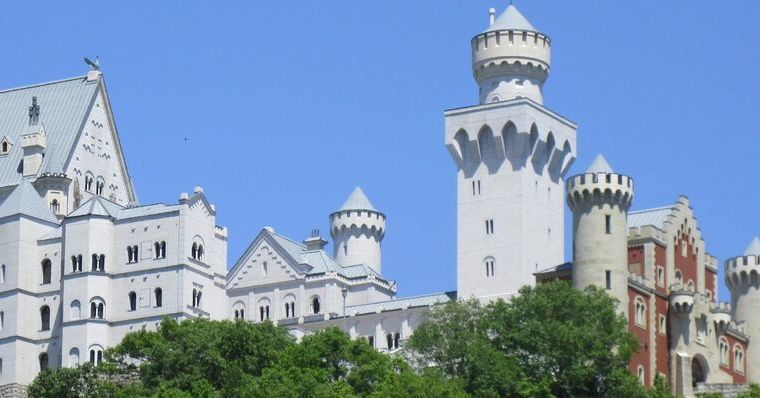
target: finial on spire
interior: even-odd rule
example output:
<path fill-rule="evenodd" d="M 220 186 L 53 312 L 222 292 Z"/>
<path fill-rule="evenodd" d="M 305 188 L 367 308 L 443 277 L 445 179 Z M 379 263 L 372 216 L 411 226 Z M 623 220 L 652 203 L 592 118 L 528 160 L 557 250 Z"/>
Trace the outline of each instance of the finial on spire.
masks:
<path fill-rule="evenodd" d="M 100 70 L 99 61 L 98 57 L 96 55 L 95 60 L 96 61 L 93 61 L 86 57 L 84 57 L 84 62 L 93 70 L 98 71 Z"/>

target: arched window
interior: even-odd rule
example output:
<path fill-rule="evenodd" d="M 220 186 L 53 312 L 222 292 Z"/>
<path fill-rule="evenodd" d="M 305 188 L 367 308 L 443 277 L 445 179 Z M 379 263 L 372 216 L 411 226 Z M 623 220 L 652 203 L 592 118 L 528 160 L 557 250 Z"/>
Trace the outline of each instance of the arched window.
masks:
<path fill-rule="evenodd" d="M 286 318 L 292 318 L 296 317 L 295 304 L 295 296 L 291 294 L 287 294 L 283 299 L 283 300 L 285 304 L 285 310 Z"/>
<path fill-rule="evenodd" d="M 311 311 L 314 314 L 319 314 L 321 310 L 321 305 L 320 300 L 318 296 L 316 296 L 312 298 L 310 303 Z"/>
<path fill-rule="evenodd" d="M 102 363 L 103 359 L 103 348 L 99 346 L 93 346 L 90 348 L 89 355 L 89 362 L 95 366 L 99 365 Z"/>
<path fill-rule="evenodd" d="M 98 255 L 93 253 L 91 257 L 91 270 L 93 271 L 97 271 L 98 269 Z"/>
<path fill-rule="evenodd" d="M 197 250 L 197 260 L 201 261 L 203 260 L 204 252 L 204 248 L 202 244 L 199 244 Z"/>
<path fill-rule="evenodd" d="M 105 256 L 104 254 L 100 254 L 100 255 L 98 258 L 98 271 L 104 272 L 105 268 Z"/>
<path fill-rule="evenodd" d="M 85 191 L 87 192 L 91 192 L 92 190 L 92 184 L 94 179 L 92 175 L 88 172 L 85 176 L 84 180 L 85 182 Z"/>
<path fill-rule="evenodd" d="M 637 369 L 637 375 L 639 383 L 643 385 L 645 384 L 645 371 L 643 366 L 639 365 Z"/>
<path fill-rule="evenodd" d="M 44 259 L 41 264 L 42 270 L 42 284 L 50 284 L 51 282 L 52 265 L 50 260 L 48 259 Z"/>
<path fill-rule="evenodd" d="M 245 306 L 243 302 L 239 301 L 233 305 L 234 319 L 238 320 L 244 320 L 245 318 Z"/>
<path fill-rule="evenodd" d="M 194 242 L 192 245 L 191 252 L 191 256 L 193 259 L 197 259 L 198 257 L 198 244 Z"/>
<path fill-rule="evenodd" d="M 74 347 L 70 349 L 69 354 L 69 365 L 70 367 L 74 367 L 78 365 L 79 363 L 79 359 L 80 355 L 79 353 L 79 349 L 75 347 Z"/>
<path fill-rule="evenodd" d="M 129 310 L 131 311 L 135 311 L 137 307 L 137 296 L 135 292 L 133 291 L 131 292 L 130 292 L 128 296 L 129 298 Z"/>
<path fill-rule="evenodd" d="M 268 265 L 266 261 L 265 260 L 262 264 L 262 274 L 263 276 L 267 276 L 268 272 Z"/>
<path fill-rule="evenodd" d="M 743 374 L 745 366 L 744 365 L 744 354 L 743 349 L 738 345 L 734 345 L 734 370 L 738 373 Z"/>
<path fill-rule="evenodd" d="M 270 306 L 267 304 L 264 305 L 260 305 L 259 307 L 260 315 L 260 321 L 270 320 Z"/>
<path fill-rule="evenodd" d="M 81 313 L 81 306 L 79 301 L 77 300 L 73 300 L 70 304 L 70 319 L 72 320 L 76 320 L 80 319 Z"/>
<path fill-rule="evenodd" d="M 676 280 L 679 284 L 683 282 L 682 278 L 682 274 L 680 270 L 676 270 L 675 273 L 675 278 Z"/>
<path fill-rule="evenodd" d="M 639 295 L 635 300 L 635 324 L 641 327 L 646 327 L 646 305 L 643 299 Z"/>
<path fill-rule="evenodd" d="M 487 257 L 484 262 L 485 266 L 486 276 L 489 277 L 493 277 L 495 274 L 494 270 L 495 266 L 495 259 L 492 257 Z"/>
<path fill-rule="evenodd" d="M 729 343 L 725 337 L 721 336 L 719 340 L 720 365 L 727 367 L 729 366 Z"/>
<path fill-rule="evenodd" d="M 51 211 L 55 214 L 59 214 L 60 210 L 60 205 L 57 199 L 53 199 L 50 203 L 50 207 Z"/>
<path fill-rule="evenodd" d="M 2 153 L 7 153 L 9 148 L 8 143 L 7 141 L 3 141 L 2 144 Z"/>
<path fill-rule="evenodd" d="M 45 305 L 41 307 L 40 311 L 41 327 L 40 331 L 46 331 L 50 330 L 50 308 L 46 305 Z"/>
<path fill-rule="evenodd" d="M 104 309 L 105 305 L 102 299 L 97 298 L 91 300 L 90 305 L 90 319 L 104 319 Z"/>
<path fill-rule="evenodd" d="M 162 289 L 160 288 L 156 288 L 154 289 L 155 305 L 157 307 L 162 307 Z"/>
<path fill-rule="evenodd" d="M 0 283 L 5 283 L 5 279 L 6 267 L 4 264 L 0 266 Z"/>
<path fill-rule="evenodd" d="M 391 333 L 386 334 L 387 348 L 389 350 L 393 349 L 393 337 Z"/>
<path fill-rule="evenodd" d="M 72 264 L 73 272 L 81 272 L 82 270 L 82 255 L 80 254 L 81 255 L 72 256 L 71 261 L 72 259 Z"/>
<path fill-rule="evenodd" d="M 159 259 L 160 257 L 160 246 L 159 242 L 154 242 L 154 251 L 155 259 Z"/>
<path fill-rule="evenodd" d="M 398 349 L 399 347 L 400 349 L 400 333 L 396 332 L 395 334 L 394 332 L 394 338 L 393 340 L 394 344 L 394 348 Z"/>
<path fill-rule="evenodd" d="M 193 304 L 192 306 L 196 308 L 201 308 L 201 301 L 202 293 L 201 291 L 194 288 L 193 291 Z"/>
<path fill-rule="evenodd" d="M 194 288 L 192 292 L 192 307 L 196 307 L 197 299 L 197 289 Z"/>
<path fill-rule="evenodd" d="M 132 263 L 134 262 L 133 259 L 134 257 L 133 253 L 132 246 L 128 246 L 127 249 L 128 259 L 128 263 Z"/>
<path fill-rule="evenodd" d="M 40 371 L 44 371 L 44 370 L 48 369 L 49 363 L 48 353 L 41 353 L 38 358 L 39 362 Z"/>
<path fill-rule="evenodd" d="M 166 258 L 166 243 L 165 241 L 161 241 L 160 244 L 160 258 Z"/>
<path fill-rule="evenodd" d="M 4 311 L 0 311 L 0 330 L 4 329 Z"/>
<path fill-rule="evenodd" d="M 104 190 L 105 184 L 105 182 L 103 178 L 99 176 L 98 178 L 97 176 L 96 187 L 96 194 L 98 195 L 102 195 Z"/>

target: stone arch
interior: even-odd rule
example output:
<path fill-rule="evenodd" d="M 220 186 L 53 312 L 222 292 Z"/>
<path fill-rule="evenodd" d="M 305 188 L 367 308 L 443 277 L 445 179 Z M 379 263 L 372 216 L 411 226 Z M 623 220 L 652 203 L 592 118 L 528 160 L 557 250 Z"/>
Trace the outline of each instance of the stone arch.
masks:
<path fill-rule="evenodd" d="M 482 161 L 486 166 L 490 174 L 491 173 L 495 173 L 498 169 L 503 158 L 501 151 L 502 145 L 498 145 L 491 128 L 487 124 L 483 125 L 478 134 L 478 144 L 479 154 Z"/>
<path fill-rule="evenodd" d="M 709 374 L 709 365 L 705 357 L 700 354 L 698 354 L 693 357 L 692 362 L 692 387 L 696 387 L 697 384 L 706 382 Z"/>

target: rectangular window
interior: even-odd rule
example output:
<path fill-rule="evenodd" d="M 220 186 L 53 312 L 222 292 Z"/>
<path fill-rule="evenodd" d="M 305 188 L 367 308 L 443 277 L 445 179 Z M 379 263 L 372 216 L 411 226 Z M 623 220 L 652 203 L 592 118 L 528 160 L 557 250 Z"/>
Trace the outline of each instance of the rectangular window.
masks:
<path fill-rule="evenodd" d="M 606 284 L 606 288 L 607 290 L 611 290 L 611 271 L 607 270 L 608 271 L 605 271 Z"/>
<path fill-rule="evenodd" d="M 658 322 L 658 331 L 660 335 L 666 335 L 666 319 L 665 315 L 659 315 Z"/>
<path fill-rule="evenodd" d="M 472 192 L 473 196 L 477 196 L 481 194 L 481 180 L 473 180 L 472 183 Z"/>
<path fill-rule="evenodd" d="M 489 235 L 493 234 L 494 232 L 494 223 L 493 219 L 491 219 L 485 221 L 486 230 L 486 234 Z"/>
<path fill-rule="evenodd" d="M 611 216 L 609 215 L 605 215 L 605 228 L 606 234 L 610 234 L 611 232 Z"/>

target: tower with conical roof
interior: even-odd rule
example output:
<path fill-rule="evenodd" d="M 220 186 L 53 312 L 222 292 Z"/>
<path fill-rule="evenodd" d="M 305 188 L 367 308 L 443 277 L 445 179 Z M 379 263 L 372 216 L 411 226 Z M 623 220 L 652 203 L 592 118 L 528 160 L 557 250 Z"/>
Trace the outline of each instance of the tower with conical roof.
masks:
<path fill-rule="evenodd" d="M 729 259 L 725 263 L 725 273 L 726 283 L 731 293 L 733 320 L 738 323 L 745 322 L 745 332 L 751 337 L 748 345 L 746 374 L 748 383 L 760 383 L 760 318 L 757 314 L 760 307 L 760 237 L 756 236 L 749 244 L 742 255 Z"/>
<path fill-rule="evenodd" d="M 573 256 L 572 283 L 575 288 L 582 290 L 592 285 L 607 290 L 610 295 L 619 300 L 619 311 L 627 317 L 628 300 L 628 288 L 627 213 L 632 202 L 634 189 L 632 178 L 615 172 L 600 153 L 594 160 L 585 173 L 571 177 L 567 182 L 567 202 L 573 213 Z"/>
<path fill-rule="evenodd" d="M 340 209 L 330 214 L 330 231 L 333 242 L 334 257 L 340 265 L 347 266 L 364 264 L 372 268 L 376 273 L 381 274 L 381 243 L 384 236 L 386 224 L 386 218 L 384 214 L 375 209 L 360 187 L 356 187 Z"/>
<path fill-rule="evenodd" d="M 477 297 L 483 299 L 506 298 L 516 293 L 521 286 L 534 284 L 533 273 L 540 269 L 564 263 L 564 176 L 576 155 L 576 125 L 543 105 L 542 87 L 548 76 L 550 64 L 550 38 L 533 26 L 512 4 L 498 18 L 492 13 L 490 26 L 471 40 L 473 76 L 479 87 L 479 105 L 445 111 L 445 143 L 457 167 L 457 262 L 458 294 L 462 297 Z"/>

